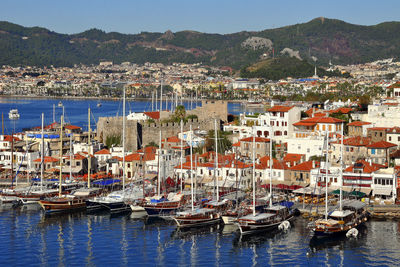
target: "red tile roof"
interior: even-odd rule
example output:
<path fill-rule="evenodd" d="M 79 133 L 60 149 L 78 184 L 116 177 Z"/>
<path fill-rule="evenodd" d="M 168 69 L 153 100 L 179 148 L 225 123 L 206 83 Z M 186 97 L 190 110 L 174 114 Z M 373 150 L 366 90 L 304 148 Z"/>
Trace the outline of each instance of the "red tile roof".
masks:
<path fill-rule="evenodd" d="M 330 110 L 329 113 L 338 113 L 347 114 L 351 112 L 352 110 L 352 108 L 344 107 L 340 107 L 342 108 L 333 109 L 335 110 Z"/>
<path fill-rule="evenodd" d="M 363 137 L 358 136 L 354 137 L 351 137 L 343 140 L 344 145 L 351 146 L 367 146 L 371 144 L 371 139 L 367 137 Z M 339 144 L 341 143 L 341 139 L 339 139 L 339 140 L 335 142 L 331 142 L 334 144 Z"/>
<path fill-rule="evenodd" d="M 295 123 L 292 125 L 297 126 L 315 126 L 316 124 L 317 123 L 304 122 L 300 122 L 302 121 Z"/>
<path fill-rule="evenodd" d="M 66 124 L 65 129 L 74 130 L 80 129 L 82 128 L 77 126 L 71 125 L 67 125 Z"/>
<path fill-rule="evenodd" d="M 398 145 L 388 142 L 384 141 L 380 141 L 375 143 L 374 143 L 367 146 L 369 148 L 386 148 L 395 147 Z"/>
<path fill-rule="evenodd" d="M 302 163 L 301 163 L 294 166 L 290 168 L 289 169 L 289 170 L 294 171 L 311 171 L 311 170 L 313 167 L 313 161 L 307 161 Z M 320 166 L 320 162 L 319 161 L 315 161 L 315 168 L 318 168 Z"/>
<path fill-rule="evenodd" d="M 181 138 L 180 140 L 177 136 L 173 136 L 171 137 L 167 137 L 167 142 L 170 143 L 179 143 L 181 142 Z M 165 142 L 165 139 L 162 139 L 162 142 Z"/>
<path fill-rule="evenodd" d="M 155 158 L 155 154 L 145 153 L 147 154 L 143 155 L 138 153 L 131 153 L 133 154 L 126 155 L 125 158 L 125 162 L 139 161 L 141 160 L 145 161 L 154 160 Z M 119 161 L 122 161 L 122 157 L 121 160 Z"/>
<path fill-rule="evenodd" d="M 370 122 L 358 121 L 352 121 L 354 122 L 348 123 L 348 126 L 359 126 L 368 125 L 372 124 Z"/>
<path fill-rule="evenodd" d="M 240 147 L 240 141 L 231 145 L 234 147 Z"/>
<path fill-rule="evenodd" d="M 321 109 L 316 108 L 311 108 L 306 111 L 304 112 L 310 117 L 311 117 L 313 112 L 314 112 L 314 114 Z"/>
<path fill-rule="evenodd" d="M 305 119 L 293 124 L 294 125 L 296 126 L 297 123 L 336 123 L 342 123 L 345 121 L 336 118 L 330 117 L 311 117 L 313 118 L 309 118 Z"/>
<path fill-rule="evenodd" d="M 257 142 L 260 143 L 269 143 L 270 141 L 270 139 L 261 137 L 254 137 L 256 144 Z M 249 137 L 247 138 L 241 139 L 240 142 L 253 142 L 253 137 Z"/>
<path fill-rule="evenodd" d="M 105 149 L 101 149 L 103 150 L 100 150 L 94 153 L 96 155 L 107 155 L 112 154 L 108 151 L 110 150 Z"/>
<path fill-rule="evenodd" d="M 274 106 L 266 111 L 270 112 L 288 112 L 291 108 L 292 110 L 293 106 L 281 106 L 278 105 Z"/>
<path fill-rule="evenodd" d="M 60 161 L 56 158 L 49 156 L 45 156 L 44 158 L 44 162 L 47 163 L 52 162 L 56 162 Z M 39 159 L 35 159 L 34 162 L 41 162 L 41 158 L 37 158 Z"/>
<path fill-rule="evenodd" d="M 354 172 L 354 169 L 362 169 L 363 173 L 371 173 L 384 167 L 386 167 L 383 165 L 371 163 L 373 164 L 371 164 L 368 162 L 364 160 L 358 160 L 358 161 L 344 170 L 346 172 Z M 355 167 L 356 166 L 358 167 Z"/>
<path fill-rule="evenodd" d="M 394 128 L 390 128 L 390 130 L 388 130 L 388 133 L 400 133 L 400 127 L 392 127 Z"/>
<path fill-rule="evenodd" d="M 10 135 L 5 135 L 4 137 L 4 141 L 8 142 L 12 142 L 12 136 Z M 13 137 L 14 141 L 21 141 L 18 137 L 14 136 Z"/>
<path fill-rule="evenodd" d="M 388 127 L 371 127 L 373 128 L 369 128 L 366 130 L 371 131 L 388 131 L 391 129 Z"/>
<path fill-rule="evenodd" d="M 140 153 L 156 153 L 156 150 L 159 148 L 152 146 L 147 146 L 147 147 L 139 149 L 137 152 Z"/>
<path fill-rule="evenodd" d="M 153 112 L 144 112 L 144 114 L 151 118 L 155 120 L 159 120 L 160 118 L 160 113 L 159 111 L 155 111 Z"/>
<path fill-rule="evenodd" d="M 260 158 L 260 164 L 256 164 L 256 169 L 265 169 L 269 168 L 270 157 L 269 156 L 265 156 Z M 273 163 L 272 168 L 275 169 L 288 169 L 287 165 L 283 161 L 279 161 L 278 159 L 273 158 Z"/>
<path fill-rule="evenodd" d="M 286 161 L 295 162 L 300 161 L 304 156 L 304 154 L 299 154 L 289 153 L 284 156 L 283 161 L 288 162 Z"/>

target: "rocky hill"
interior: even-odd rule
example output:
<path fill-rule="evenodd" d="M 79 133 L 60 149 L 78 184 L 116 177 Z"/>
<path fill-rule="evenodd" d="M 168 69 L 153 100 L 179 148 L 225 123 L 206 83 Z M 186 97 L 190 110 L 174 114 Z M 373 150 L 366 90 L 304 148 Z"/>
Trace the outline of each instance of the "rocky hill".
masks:
<path fill-rule="evenodd" d="M 235 69 L 272 57 L 273 53 L 277 57 L 284 54 L 296 57 L 301 60 L 311 61 L 316 60 L 318 65 L 326 65 L 331 60 L 333 64 L 361 63 L 400 55 L 400 22 L 387 22 L 372 26 L 360 26 L 333 19 L 317 18 L 310 22 L 256 32 L 242 32 L 231 34 L 211 34 L 189 31 L 157 33 L 145 32 L 138 34 L 123 34 L 115 32 L 107 33 L 97 29 L 93 29 L 77 34 L 61 34 L 39 27 L 28 28 L 7 22 L 0 22 L 0 65 L 38 65 L 71 66 L 75 64 L 96 64 L 104 60 L 119 63 L 127 61 L 141 64 L 147 62 L 159 62 L 168 64 L 174 62 L 201 63 L 217 66 L 229 66 Z"/>

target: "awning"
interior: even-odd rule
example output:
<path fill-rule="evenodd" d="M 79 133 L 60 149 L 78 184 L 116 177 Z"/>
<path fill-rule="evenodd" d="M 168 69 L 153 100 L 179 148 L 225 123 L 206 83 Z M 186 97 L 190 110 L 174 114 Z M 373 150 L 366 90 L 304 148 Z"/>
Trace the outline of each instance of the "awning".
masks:
<path fill-rule="evenodd" d="M 371 188 L 362 188 L 358 191 L 360 191 L 368 195 L 370 195 L 370 194 L 372 190 Z"/>
<path fill-rule="evenodd" d="M 374 188 L 373 194 L 375 195 L 379 195 L 390 196 L 392 193 L 392 188 L 376 188 L 375 190 Z"/>

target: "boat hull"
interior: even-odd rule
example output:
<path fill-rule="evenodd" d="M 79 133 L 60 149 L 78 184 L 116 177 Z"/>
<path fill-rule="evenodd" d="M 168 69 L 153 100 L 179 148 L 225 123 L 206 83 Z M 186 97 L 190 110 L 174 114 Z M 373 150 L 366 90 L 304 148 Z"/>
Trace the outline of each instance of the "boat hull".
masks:
<path fill-rule="evenodd" d="M 318 229 L 314 228 L 313 231 L 315 237 L 318 238 L 323 238 L 338 237 L 346 235 L 346 234 L 350 229 L 354 228 L 358 228 L 362 226 L 367 220 L 367 217 L 362 217 L 364 218 L 360 218 L 357 224 L 350 227 L 345 227 L 344 229 L 330 230 L 326 230 Z"/>
<path fill-rule="evenodd" d="M 144 208 L 148 215 L 149 216 L 171 216 L 176 215 L 176 212 L 180 209 L 178 208 L 171 208 L 153 207 L 147 207 L 145 206 Z"/>
<path fill-rule="evenodd" d="M 281 223 L 285 221 L 289 221 L 290 222 L 294 220 L 294 216 L 293 215 L 289 217 L 288 217 L 284 220 L 267 224 L 247 223 L 237 223 L 238 226 L 240 231 L 241 235 L 246 235 L 253 234 L 265 231 L 269 231 L 277 229 Z"/>
<path fill-rule="evenodd" d="M 221 217 L 217 216 L 219 217 L 211 218 L 189 218 L 173 217 L 174 220 L 179 228 L 186 228 L 202 226 L 207 225 L 217 224 L 221 222 Z"/>
<path fill-rule="evenodd" d="M 223 223 L 226 225 L 232 225 L 236 223 L 237 221 L 237 216 L 231 216 L 223 215 L 222 218 Z"/>
<path fill-rule="evenodd" d="M 123 201 L 117 201 L 115 202 L 100 202 L 100 203 L 104 208 L 112 213 L 124 212 L 129 211 L 131 210 L 130 205 L 127 204 Z"/>
<path fill-rule="evenodd" d="M 39 201 L 40 206 L 42 207 L 46 214 L 47 213 L 58 213 L 74 211 L 79 210 L 83 210 L 86 208 L 86 204 L 85 200 L 81 199 L 76 199 L 72 200 L 54 200 L 56 201 L 48 200 L 43 200 Z"/>

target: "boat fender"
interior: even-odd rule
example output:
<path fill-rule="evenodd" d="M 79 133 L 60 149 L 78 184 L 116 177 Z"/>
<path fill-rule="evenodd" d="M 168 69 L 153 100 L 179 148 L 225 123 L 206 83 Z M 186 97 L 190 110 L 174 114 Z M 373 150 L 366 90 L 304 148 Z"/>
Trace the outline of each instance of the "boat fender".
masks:
<path fill-rule="evenodd" d="M 289 221 L 283 221 L 278 227 L 279 230 L 288 230 L 291 226 Z"/>
<path fill-rule="evenodd" d="M 350 229 L 346 234 L 346 237 L 350 238 L 351 237 L 357 237 L 358 235 L 358 230 L 355 228 Z"/>

